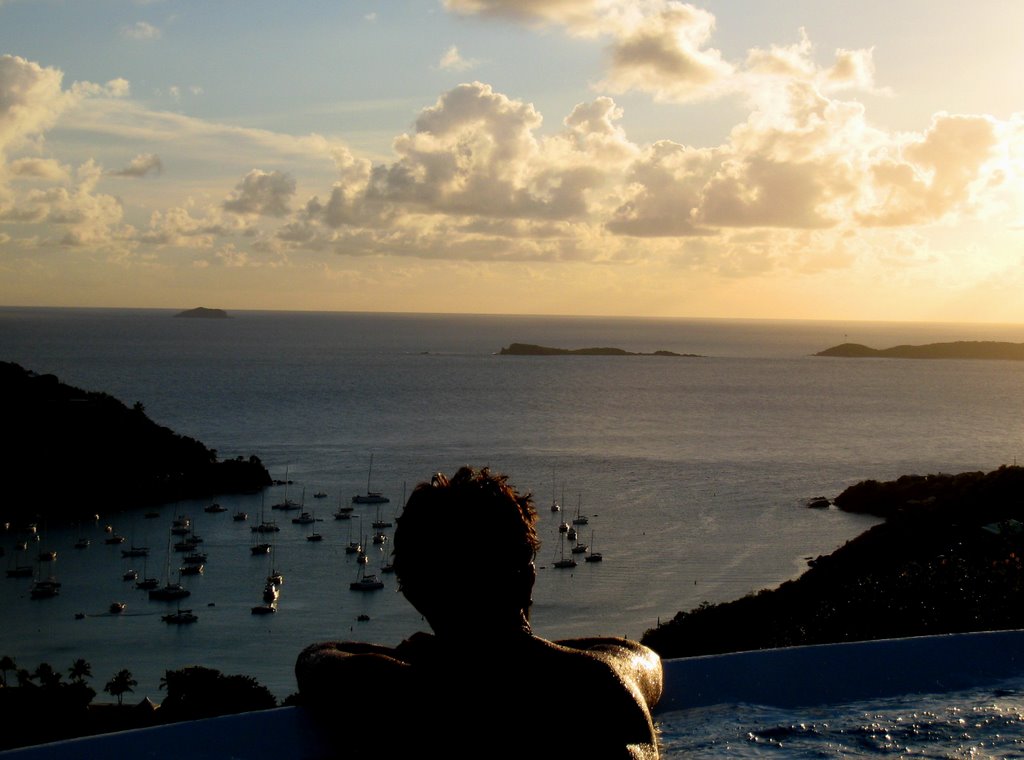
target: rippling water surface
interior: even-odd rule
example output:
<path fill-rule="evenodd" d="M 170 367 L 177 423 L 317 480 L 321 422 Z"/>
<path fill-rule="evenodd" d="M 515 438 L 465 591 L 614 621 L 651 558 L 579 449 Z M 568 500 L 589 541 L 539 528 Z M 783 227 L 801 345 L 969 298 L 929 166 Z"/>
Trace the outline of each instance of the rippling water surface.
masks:
<path fill-rule="evenodd" d="M 46 526 L 40 544 L 60 552 L 53 570 L 65 586 L 57 599 L 30 601 L 27 580 L 0 580 L 0 604 L 4 610 L 0 649 L 30 668 L 43 659 L 64 670 L 77 656 L 89 659 L 100 683 L 125 666 L 139 678 L 138 694 L 161 698 L 156 686 L 164 669 L 194 663 L 254 675 L 281 697 L 293 691 L 292 662 L 302 646 L 316 640 L 345 637 L 394 643 L 424 624 L 395 591 L 391 577 L 383 591 L 363 595 L 348 590 L 357 568 L 342 548 L 352 533 L 367 533 L 376 508 L 361 507 L 362 522 L 333 521 L 333 508 L 365 489 L 370 453 L 374 455 L 373 486 L 392 498 L 383 515 L 393 517 L 404 492 L 436 470 L 451 471 L 463 464 L 490 465 L 538 496 L 543 540 L 533 622 L 542 635 L 613 634 L 637 637 L 658 621 L 706 600 L 724 601 L 796 576 L 811 556 L 829 552 L 872 523 L 862 518 L 802 507 L 814 495 L 832 496 L 862 478 L 889 479 L 905 473 L 991 469 L 1023 454 L 1024 364 L 1003 362 L 814 359 L 810 353 L 847 340 L 876 346 L 976 338 L 1024 341 L 1022 327 L 237 312 L 224 321 L 173 319 L 168 311 L 0 309 L 0 357 L 145 407 L 154 421 L 201 440 L 224 456 L 258 454 L 276 477 L 295 480 L 289 494 L 322 518 L 320 544 L 305 541 L 309 529 L 286 522 L 276 539 L 276 563 L 286 577 L 277 616 L 253 617 L 269 562 L 249 555 L 250 529 L 229 519 L 236 508 L 259 513 L 260 496 L 220 497 L 229 513 L 205 515 L 202 502 L 164 506 L 155 521 L 136 515 L 103 515 L 100 525 Z M 123 581 L 120 548 L 103 544 L 103 523 L 152 548 L 149 574 L 165 574 L 167 527 L 178 512 L 192 515 L 210 556 L 204 576 L 187 580 L 198 624 L 172 628 L 159 621 L 168 605 L 148 601 Z M 580 538 L 595 544 L 606 560 L 561 572 L 549 567 L 559 549 L 556 517 L 546 509 L 553 495 L 591 518 Z M 646 357 L 500 357 L 493 353 L 513 341 L 569 347 L 608 345 L 635 351 L 670 350 L 704 355 L 699 360 Z M 451 541 L 440 549 L 451 562 L 453 594 L 460 576 L 486 560 L 488 536 L 478 534 L 469 515 L 451 514 Z M 118 488 L 117 461 L 85 487 L 112 492 Z M 114 599 L 128 602 L 127 614 L 113 618 L 104 611 Z M 71 548 L 79 535 L 94 539 L 88 550 Z M 266 493 L 268 506 L 285 496 L 280 486 Z M 10 561 L 16 535 L 1 537 Z M 46 483 L 38 484 L 40 509 L 46 504 Z"/>
<path fill-rule="evenodd" d="M 881 756 L 933 758 L 1024 758 L 1024 681 L 1016 680 L 994 688 L 853 703 L 803 710 L 782 710 L 752 705 L 720 705 L 664 715 L 660 718 L 661 741 L 666 755 L 694 758 L 871 758 Z"/>

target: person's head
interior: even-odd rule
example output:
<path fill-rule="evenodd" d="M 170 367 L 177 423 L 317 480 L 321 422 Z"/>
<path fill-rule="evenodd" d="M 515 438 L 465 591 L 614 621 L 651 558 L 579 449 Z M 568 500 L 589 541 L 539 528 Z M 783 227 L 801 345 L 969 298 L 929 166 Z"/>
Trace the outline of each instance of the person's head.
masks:
<path fill-rule="evenodd" d="M 399 518 L 394 537 L 394 567 L 402 592 L 438 633 L 465 633 L 483 627 L 512 625 L 516 621 L 527 622 L 535 573 L 534 558 L 540 545 L 534 526 L 536 515 L 530 494 L 521 495 L 507 483 L 507 476 L 463 467 L 450 480 L 440 473 L 415 488 Z"/>

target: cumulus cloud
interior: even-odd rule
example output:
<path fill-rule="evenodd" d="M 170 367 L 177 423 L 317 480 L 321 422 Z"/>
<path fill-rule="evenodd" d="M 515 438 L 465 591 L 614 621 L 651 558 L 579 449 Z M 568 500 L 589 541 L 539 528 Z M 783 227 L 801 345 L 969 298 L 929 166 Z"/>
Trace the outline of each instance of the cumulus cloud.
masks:
<path fill-rule="evenodd" d="M 991 118 L 980 116 L 954 116 L 939 113 L 933 120 L 927 133 L 904 144 L 898 158 L 881 160 L 871 165 L 874 203 L 871 208 L 858 215 L 858 220 L 868 225 L 901 226 L 934 220 L 968 201 L 972 185 L 981 178 L 983 167 L 997 147 L 996 125 Z"/>
<path fill-rule="evenodd" d="M 252 169 L 236 187 L 234 194 L 223 202 L 223 209 L 239 214 L 278 217 L 286 216 L 290 210 L 290 200 L 296 190 L 296 181 L 288 174 L 276 170 L 268 173 L 258 169 Z"/>
<path fill-rule="evenodd" d="M 6 150 L 19 145 L 31 137 L 40 134 L 53 125 L 62 111 L 68 106 L 72 98 L 61 87 L 63 75 L 58 69 L 44 67 L 16 56 L 4 55 L 0 57 L 0 160 Z"/>
<path fill-rule="evenodd" d="M 477 61 L 464 58 L 460 53 L 456 45 L 451 45 L 444 53 L 441 57 L 438 64 L 438 68 L 442 70 L 453 71 L 465 71 L 473 68 L 477 65 Z"/>
<path fill-rule="evenodd" d="M 110 172 L 113 176 L 138 178 L 143 177 L 150 173 L 160 174 L 163 170 L 163 165 L 159 156 L 155 154 L 148 153 L 135 156 L 131 161 L 128 166 L 122 169 Z"/>
<path fill-rule="evenodd" d="M 608 71 L 598 86 L 609 92 L 620 93 L 633 90 L 649 93 L 659 101 L 691 101 L 719 95 L 729 87 L 734 67 L 724 60 L 720 52 L 709 45 L 715 24 L 714 15 L 692 5 L 670 0 L 645 0 L 639 2 L 624 0 L 559 0 L 555 2 L 507 0 L 446 0 L 445 5 L 451 12 L 508 18 L 529 24 L 561 27 L 571 36 L 608 39 Z"/>
<path fill-rule="evenodd" d="M 150 23 L 144 21 L 139 21 L 134 24 L 122 26 L 119 31 L 122 36 L 128 39 L 139 40 L 153 40 L 161 38 L 161 30 Z"/>

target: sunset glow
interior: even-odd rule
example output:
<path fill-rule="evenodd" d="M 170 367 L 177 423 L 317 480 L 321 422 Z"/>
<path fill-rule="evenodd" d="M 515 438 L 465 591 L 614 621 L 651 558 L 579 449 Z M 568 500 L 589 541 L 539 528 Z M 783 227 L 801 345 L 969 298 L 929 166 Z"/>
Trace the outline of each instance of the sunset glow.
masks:
<path fill-rule="evenodd" d="M 1024 84 L 1019 76 L 1024 7 L 994 0 L 843 4 L 722 0 L 693 5 L 665 0 L 411 0 L 407 2 L 186 3 L 181 0 L 0 0 L 0 305 L 21 305 L 450 312 L 1024 322 Z"/>

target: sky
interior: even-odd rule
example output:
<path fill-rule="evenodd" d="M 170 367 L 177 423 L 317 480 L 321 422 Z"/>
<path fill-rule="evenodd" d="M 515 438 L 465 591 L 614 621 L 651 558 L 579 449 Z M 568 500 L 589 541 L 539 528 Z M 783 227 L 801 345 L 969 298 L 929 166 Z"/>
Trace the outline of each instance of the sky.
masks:
<path fill-rule="evenodd" d="M 663 0 L 212 0 L 0 0 L 0 305 L 256 309 L 1024 323 L 1024 4 L 1013 0 L 862 0 L 716 0 L 692 4 Z"/>

